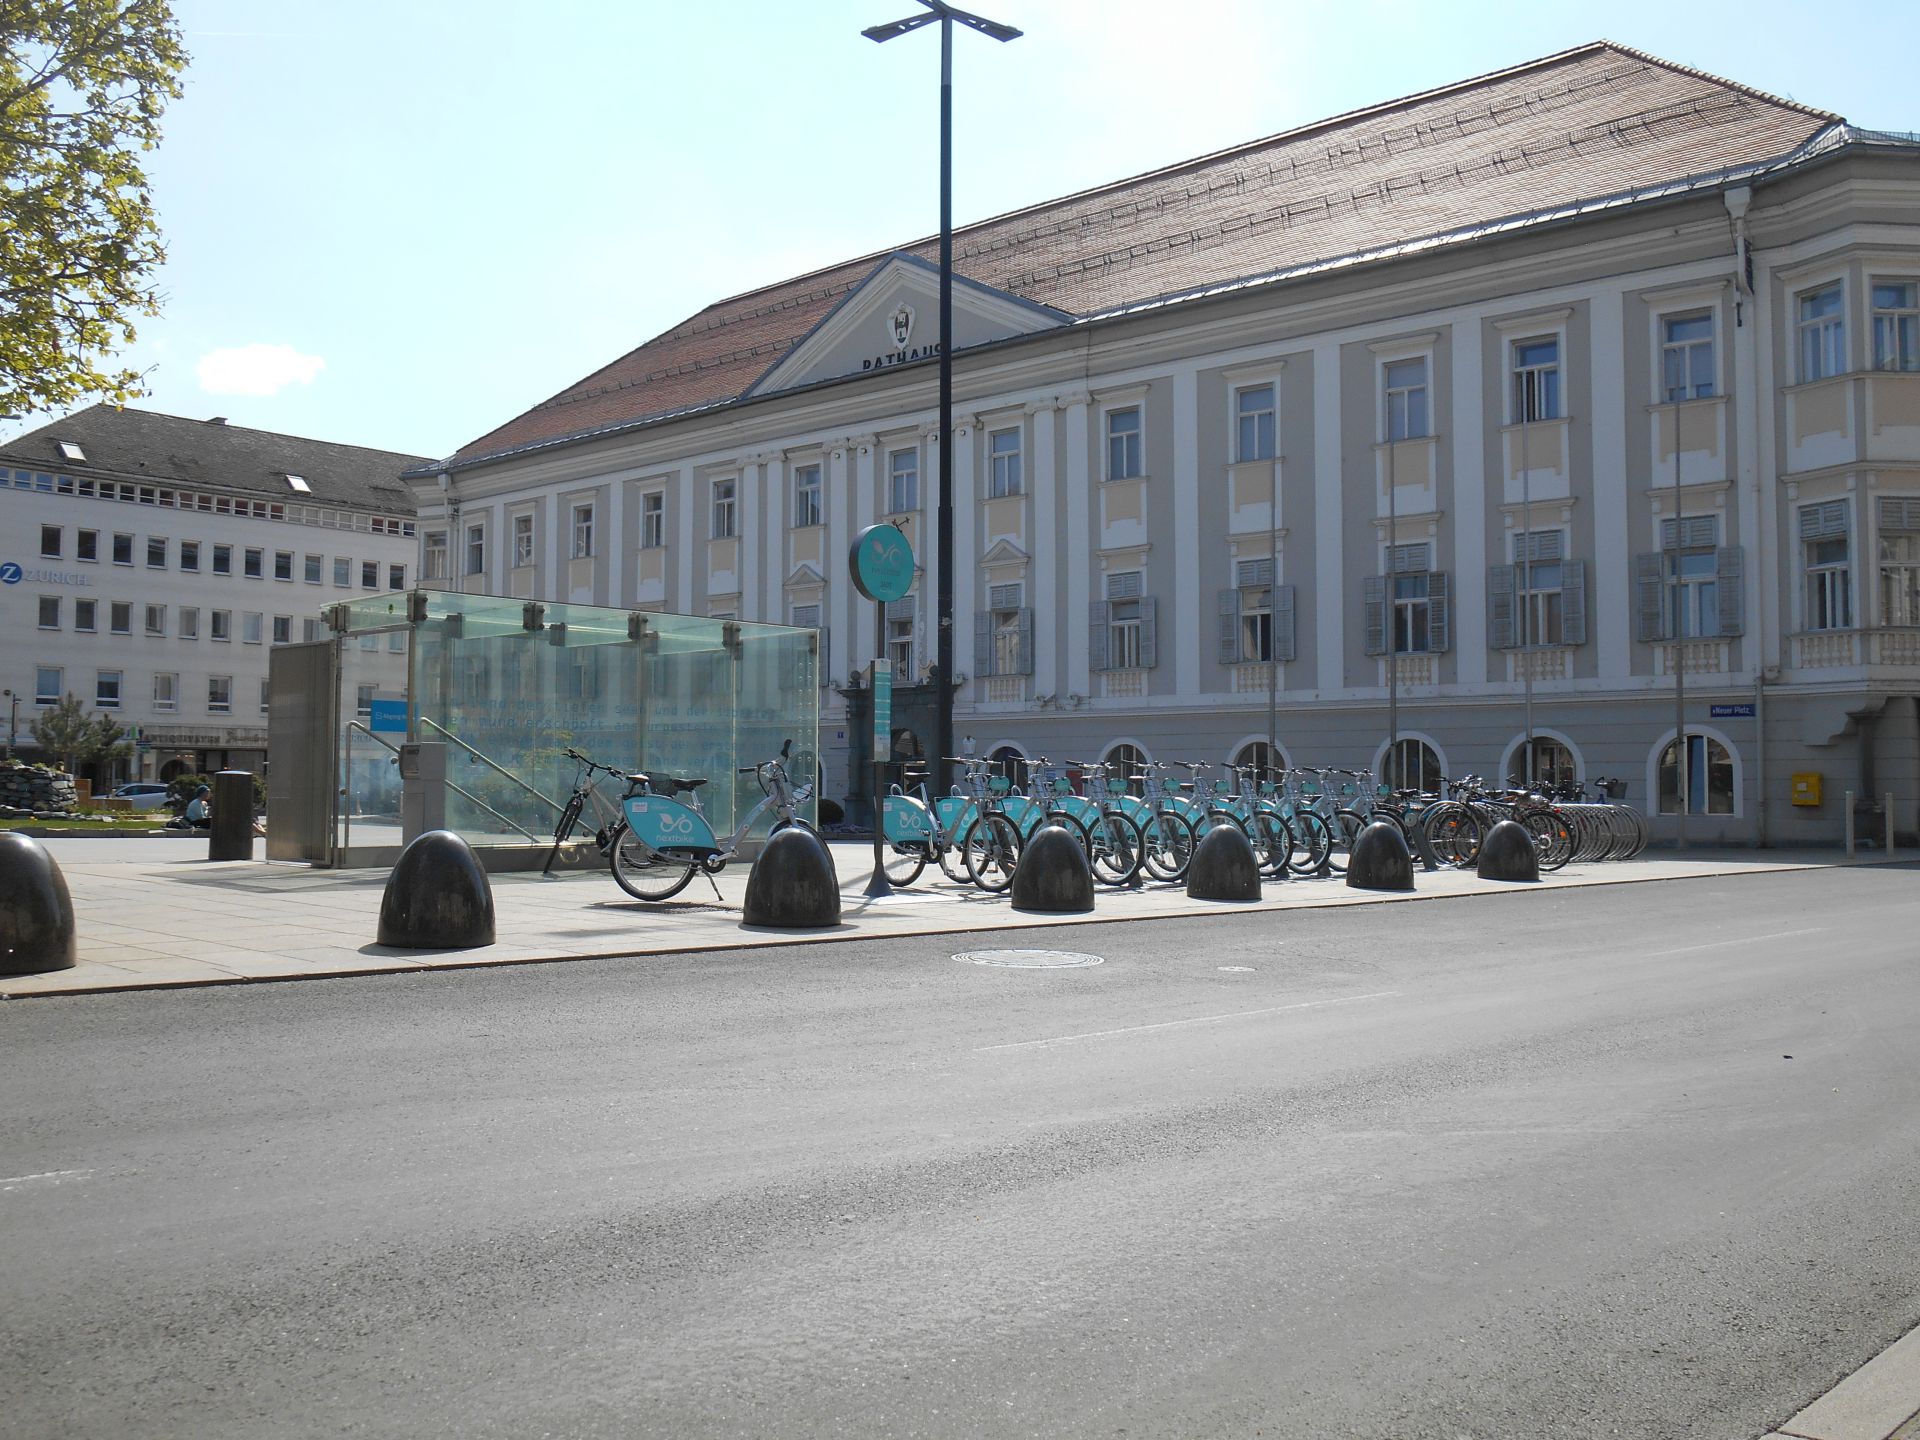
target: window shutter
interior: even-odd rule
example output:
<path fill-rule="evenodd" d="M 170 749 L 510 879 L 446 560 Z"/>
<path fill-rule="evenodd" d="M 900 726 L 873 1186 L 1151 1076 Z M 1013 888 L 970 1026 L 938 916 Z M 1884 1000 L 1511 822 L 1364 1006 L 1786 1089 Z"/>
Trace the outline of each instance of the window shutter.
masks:
<path fill-rule="evenodd" d="M 1527 556 L 1531 563 L 1553 563 L 1564 559 L 1564 534 L 1558 530 L 1531 532 L 1523 549 L 1531 553 Z"/>
<path fill-rule="evenodd" d="M 1428 546 L 1426 542 L 1390 546 L 1388 553 L 1388 571 L 1393 574 L 1425 572 L 1428 567 Z"/>
<path fill-rule="evenodd" d="M 1106 595 L 1107 600 L 1119 600 L 1140 598 L 1142 589 L 1140 571 L 1125 571 L 1112 573 L 1107 576 Z"/>
<path fill-rule="evenodd" d="M 1515 649 L 1517 629 L 1515 613 L 1516 589 L 1516 571 L 1513 565 L 1496 565 L 1489 569 L 1489 646 L 1496 650 Z"/>
<path fill-rule="evenodd" d="M 1229 667 L 1240 662 L 1239 612 L 1239 592 L 1237 588 L 1218 591 L 1218 662 Z"/>
<path fill-rule="evenodd" d="M 1847 503 L 1843 501 L 1832 501 L 1801 507 L 1799 511 L 1799 538 L 1804 541 L 1843 537 L 1848 533 Z"/>
<path fill-rule="evenodd" d="M 1433 653 L 1444 653 L 1450 650 L 1451 610 L 1449 572 L 1428 572 L 1428 590 L 1430 605 L 1430 643 Z"/>
<path fill-rule="evenodd" d="M 977 611 L 975 619 L 975 651 L 973 669 L 976 678 L 988 678 L 994 675 L 993 616 L 991 611 Z"/>
<path fill-rule="evenodd" d="M 1643 643 L 1656 643 L 1665 640 L 1663 620 L 1663 590 L 1665 583 L 1663 555 L 1656 553 L 1643 553 L 1635 556 L 1635 588 L 1636 640 Z"/>
<path fill-rule="evenodd" d="M 1109 601 L 1093 601 L 1090 606 L 1089 625 L 1089 667 L 1091 671 L 1100 672 L 1110 668 L 1109 653 L 1109 636 L 1110 618 Z"/>
<path fill-rule="evenodd" d="M 1679 530 L 1679 547 L 1683 549 L 1703 549 L 1715 547 L 1717 539 L 1717 519 L 1713 515 L 1684 517 L 1679 522 L 1669 518 L 1660 522 L 1660 550 L 1671 551 L 1675 546 L 1676 523 Z"/>
<path fill-rule="evenodd" d="M 1385 654 L 1387 650 L 1385 622 L 1386 618 L 1386 578 L 1378 575 L 1365 576 L 1363 587 L 1364 639 L 1365 654 L 1372 656 Z"/>
<path fill-rule="evenodd" d="M 818 647 L 818 673 L 820 684 L 824 687 L 833 683 L 830 665 L 830 630 L 823 626 L 818 631 L 819 640 Z"/>
<path fill-rule="evenodd" d="M 1011 610 L 1020 608 L 1022 600 L 1022 586 L 1018 583 L 992 586 L 989 592 L 989 608 L 995 610 Z"/>
<path fill-rule="evenodd" d="M 1271 558 L 1252 560 L 1244 560 L 1237 563 L 1237 583 L 1242 588 L 1249 588 L 1271 586 L 1273 579 L 1273 563 Z"/>
<path fill-rule="evenodd" d="M 1034 669 L 1034 628 L 1033 611 L 1029 608 L 1023 608 L 1018 613 L 1018 674 L 1030 676 Z"/>
<path fill-rule="evenodd" d="M 1879 527 L 1882 532 L 1909 532 L 1920 531 L 1920 497 L 1884 496 L 1878 498 Z"/>
<path fill-rule="evenodd" d="M 1146 596 L 1140 598 L 1140 660 L 1142 669 L 1154 669 L 1157 664 L 1157 603 L 1155 597 Z"/>
<path fill-rule="evenodd" d="M 1278 662 L 1292 662 L 1296 657 L 1295 599 L 1296 591 L 1294 585 L 1281 585 L 1272 589 L 1272 642 L 1274 659 Z"/>
<path fill-rule="evenodd" d="M 1587 641 L 1586 561 L 1582 560 L 1564 561 L 1562 574 L 1563 634 L 1565 643 L 1572 646 L 1584 645 Z"/>
<path fill-rule="evenodd" d="M 1740 546 L 1719 547 L 1716 553 L 1716 599 L 1719 618 L 1719 634 L 1724 637 L 1736 637 L 1744 634 L 1744 552 Z"/>

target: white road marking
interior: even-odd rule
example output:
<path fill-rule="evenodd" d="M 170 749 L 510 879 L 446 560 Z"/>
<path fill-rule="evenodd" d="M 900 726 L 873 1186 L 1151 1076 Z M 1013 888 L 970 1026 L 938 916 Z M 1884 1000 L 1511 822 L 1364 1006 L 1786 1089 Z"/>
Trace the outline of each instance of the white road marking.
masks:
<path fill-rule="evenodd" d="M 1645 958 L 1657 958 L 1737 945 L 1755 944 L 1825 933 L 1823 929 L 1814 928 L 1785 932 L 1779 932 L 1756 936 L 1735 938 L 1657 952 L 1650 952 Z"/>
<path fill-rule="evenodd" d="M 24 1184 L 37 1182 L 51 1184 L 58 1184 L 70 1179 L 83 1178 L 91 1175 L 93 1171 L 89 1169 L 63 1170 L 10 1177 L 0 1177 L 0 1190 L 12 1190 Z"/>
<path fill-rule="evenodd" d="M 981 1053 L 1047 1046 L 1100 1038 L 1143 1033 L 1198 1024 L 1269 1015 L 1399 995 L 1398 990 L 1292 1004 L 1242 1012 L 1231 1012 L 1115 1029 L 979 1047 L 974 1052 Z"/>

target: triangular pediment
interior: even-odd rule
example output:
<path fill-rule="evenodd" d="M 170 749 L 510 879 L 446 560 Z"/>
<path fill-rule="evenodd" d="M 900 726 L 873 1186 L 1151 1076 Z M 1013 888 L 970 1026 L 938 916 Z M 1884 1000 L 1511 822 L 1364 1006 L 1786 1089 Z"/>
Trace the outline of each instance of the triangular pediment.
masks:
<path fill-rule="evenodd" d="M 999 566 L 1024 564 L 1031 558 L 1029 554 L 1011 541 L 1001 538 L 980 558 L 981 566 Z"/>
<path fill-rule="evenodd" d="M 940 267 L 906 253 L 888 257 L 745 393 L 755 396 L 863 373 L 873 373 L 938 357 Z M 1070 324 L 1072 316 L 955 274 L 953 292 L 955 352 L 1009 338 Z"/>
<path fill-rule="evenodd" d="M 823 585 L 825 581 L 822 572 L 810 562 L 802 562 L 794 567 L 784 583 L 786 588 L 798 588 Z"/>

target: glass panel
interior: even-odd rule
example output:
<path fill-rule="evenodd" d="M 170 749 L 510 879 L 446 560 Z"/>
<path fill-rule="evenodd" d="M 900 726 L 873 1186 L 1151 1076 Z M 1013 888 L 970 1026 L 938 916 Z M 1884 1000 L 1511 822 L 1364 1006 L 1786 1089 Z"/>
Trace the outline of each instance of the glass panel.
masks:
<path fill-rule="evenodd" d="M 398 779 L 390 751 L 407 737 L 380 730 L 378 741 L 351 727 L 361 698 L 405 699 L 411 686 L 414 739 L 449 741 L 447 825 L 475 844 L 548 843 L 574 777 L 568 747 L 625 770 L 708 780 L 698 794 L 703 810 L 723 840 L 762 797 L 754 776 L 735 776 L 735 768 L 771 759 L 791 738 L 795 784 L 817 779 L 817 679 L 811 630 L 661 614 L 646 614 L 637 640 L 627 610 L 564 603 L 539 606 L 539 629 L 526 629 L 526 601 L 431 590 L 410 597 L 425 606 L 425 619 L 407 624 L 408 594 L 385 594 L 346 605 L 348 636 L 399 633 L 413 641 L 405 652 L 342 646 L 340 691 L 353 846 L 398 842 Z M 762 814 L 753 833 L 764 836 L 770 817 Z"/>

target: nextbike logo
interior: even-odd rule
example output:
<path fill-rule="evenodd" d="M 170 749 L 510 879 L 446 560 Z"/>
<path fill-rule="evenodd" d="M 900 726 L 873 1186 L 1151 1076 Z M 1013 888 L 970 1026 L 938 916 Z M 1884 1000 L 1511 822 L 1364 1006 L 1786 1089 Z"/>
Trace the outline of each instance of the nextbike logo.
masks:
<path fill-rule="evenodd" d="M 656 826 L 662 836 L 668 837 L 693 834 L 695 828 L 692 814 L 681 810 L 679 813 L 667 812 L 655 817 Z"/>

